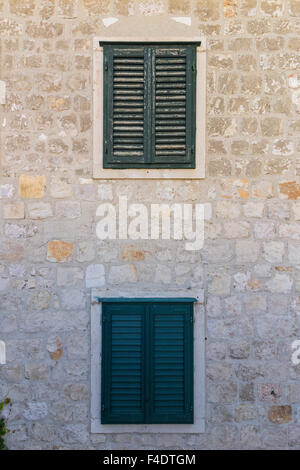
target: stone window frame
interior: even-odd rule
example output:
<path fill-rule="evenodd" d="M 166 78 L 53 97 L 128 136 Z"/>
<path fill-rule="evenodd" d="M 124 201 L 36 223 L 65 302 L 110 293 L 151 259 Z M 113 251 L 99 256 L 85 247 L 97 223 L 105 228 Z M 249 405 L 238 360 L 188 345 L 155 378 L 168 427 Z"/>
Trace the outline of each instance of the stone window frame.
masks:
<path fill-rule="evenodd" d="M 124 36 L 105 37 L 99 36 L 93 38 L 93 178 L 96 179 L 168 179 L 205 179 L 206 130 L 206 37 L 184 36 L 177 36 L 175 33 L 174 37 L 162 37 L 149 38 L 149 36 L 124 38 Z M 197 42 L 201 44 L 197 48 L 196 110 L 196 138 L 195 153 L 196 169 L 108 169 L 103 168 L 103 48 L 99 44 L 108 41 L 113 43 L 124 42 L 152 43 L 154 39 L 157 43 L 161 42 L 170 43 L 175 41 L 179 43 L 186 43 Z"/>
<path fill-rule="evenodd" d="M 92 289 L 91 298 L 91 433 L 100 434 L 141 433 L 139 434 L 156 433 L 194 434 L 205 433 L 205 318 L 203 304 L 199 302 L 194 303 L 194 424 L 101 424 L 101 358 L 102 336 L 101 320 L 102 318 L 102 303 L 98 301 L 99 297 L 105 297 L 102 292 L 96 289 Z M 170 298 L 183 297 L 180 295 L 169 292 L 159 295 L 147 292 L 147 294 L 140 293 L 138 296 L 134 293 L 133 297 L 146 298 L 150 297 Z M 120 295 L 112 292 L 109 297 L 120 297 Z M 129 294 L 125 297 L 132 297 Z"/>

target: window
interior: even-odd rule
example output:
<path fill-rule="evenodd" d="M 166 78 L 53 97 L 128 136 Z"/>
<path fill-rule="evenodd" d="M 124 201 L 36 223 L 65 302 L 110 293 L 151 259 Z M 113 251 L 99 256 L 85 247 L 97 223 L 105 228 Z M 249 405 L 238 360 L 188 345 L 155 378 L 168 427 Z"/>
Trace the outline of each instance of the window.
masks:
<path fill-rule="evenodd" d="M 148 39 L 154 34 L 149 31 L 145 37 L 131 39 L 122 37 L 94 38 L 93 83 L 93 178 L 110 179 L 199 179 L 205 177 L 206 64 L 205 38 L 198 38 L 193 35 L 185 37 L 174 34 L 173 39 L 167 38 Z"/>
<path fill-rule="evenodd" d="M 193 424 L 193 303 L 196 299 L 158 299 L 150 301 L 146 299 L 133 300 L 127 301 L 117 301 L 111 300 L 103 303 L 102 320 L 102 379 L 101 420 L 102 424 L 165 424 L 169 423 L 180 424 Z"/>
<path fill-rule="evenodd" d="M 195 168 L 195 127 L 196 93 L 196 45 L 177 45 L 163 44 L 159 45 L 119 44 L 104 44 L 104 150 L 104 168 Z"/>

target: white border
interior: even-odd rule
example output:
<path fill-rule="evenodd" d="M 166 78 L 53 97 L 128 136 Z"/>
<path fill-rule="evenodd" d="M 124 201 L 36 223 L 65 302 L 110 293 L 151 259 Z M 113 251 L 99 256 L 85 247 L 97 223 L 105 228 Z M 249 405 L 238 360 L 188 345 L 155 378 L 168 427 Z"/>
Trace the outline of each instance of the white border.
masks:
<path fill-rule="evenodd" d="M 102 304 L 98 302 L 92 292 L 91 313 L 91 433 L 163 433 L 205 433 L 205 330 L 204 307 L 198 303 L 194 303 L 194 424 L 155 424 L 151 425 L 133 424 L 124 425 L 116 424 L 101 424 L 101 355 L 102 337 L 101 324 Z M 174 294 L 169 296 L 174 298 Z"/>
<path fill-rule="evenodd" d="M 176 36 L 176 42 L 180 43 L 185 42 L 201 42 L 201 46 L 197 47 L 197 69 L 196 92 L 196 169 L 103 169 L 103 47 L 100 47 L 99 42 L 107 40 L 111 42 L 124 42 L 124 37 L 94 37 L 93 42 L 93 177 L 96 179 L 203 179 L 205 175 L 206 133 L 206 38 L 202 37 L 181 38 Z M 129 38 L 128 42 L 136 41 L 144 43 L 154 41 L 148 37 Z M 161 37 L 155 38 L 155 42 L 174 42 L 174 38 L 165 38 Z"/>

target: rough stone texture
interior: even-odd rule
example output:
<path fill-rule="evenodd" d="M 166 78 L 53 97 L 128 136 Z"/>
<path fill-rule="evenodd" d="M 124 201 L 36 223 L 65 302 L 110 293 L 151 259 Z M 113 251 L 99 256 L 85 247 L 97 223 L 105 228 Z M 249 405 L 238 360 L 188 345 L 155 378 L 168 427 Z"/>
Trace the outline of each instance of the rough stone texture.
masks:
<path fill-rule="evenodd" d="M 289 423 L 292 419 L 292 407 L 289 405 L 283 405 L 281 406 L 275 406 L 271 407 L 268 413 L 268 417 L 270 422 L 278 424 Z"/>
<path fill-rule="evenodd" d="M 44 195 L 44 191 L 46 180 L 45 176 L 33 176 L 24 174 L 20 176 L 19 185 L 19 196 L 22 198 L 42 198 Z"/>
<path fill-rule="evenodd" d="M 9 0 L 0 2 L 0 79 L 6 81 L 6 103 L 0 106 L 0 216 L 2 223 L 0 234 L 0 338 L 6 341 L 8 354 L 6 366 L 0 366 L 0 399 L 9 391 L 13 407 L 8 418 L 8 444 L 12 449 L 143 448 L 211 449 L 280 448 L 300 449 L 300 368 L 291 362 L 291 343 L 300 337 L 300 149 L 299 0 Z M 120 20 L 128 15 L 139 24 L 149 15 L 154 26 L 159 15 L 191 16 L 200 35 L 207 36 L 207 129 L 206 178 L 200 181 L 106 181 L 92 180 L 92 68 L 91 45 L 93 37 L 107 31 L 101 19 L 113 16 Z M 202 435 L 169 434 L 162 436 L 143 434 L 92 435 L 89 431 L 90 295 L 93 287 L 135 297 L 138 291 L 153 297 L 158 292 L 182 292 L 185 297 L 195 290 L 204 303 L 206 319 L 206 433 Z M 119 195 L 127 195 L 130 202 L 155 203 L 208 203 L 211 214 L 205 224 L 204 248 L 199 252 L 186 252 L 182 241 L 140 240 L 98 240 L 95 229 L 97 206 L 102 202 L 117 204 Z"/>
<path fill-rule="evenodd" d="M 73 251 L 73 244 L 67 242 L 56 240 L 48 242 L 48 250 L 47 259 L 50 261 L 54 261 L 61 262 L 69 260 L 72 255 Z"/>

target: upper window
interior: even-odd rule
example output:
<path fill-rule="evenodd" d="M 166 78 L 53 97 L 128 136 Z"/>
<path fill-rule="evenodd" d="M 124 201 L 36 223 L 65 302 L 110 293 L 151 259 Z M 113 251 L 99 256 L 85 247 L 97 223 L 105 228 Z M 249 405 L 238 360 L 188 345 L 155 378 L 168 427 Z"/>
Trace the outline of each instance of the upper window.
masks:
<path fill-rule="evenodd" d="M 103 44 L 104 59 L 103 144 L 103 168 L 119 169 L 126 168 L 195 168 L 196 102 L 196 44 L 190 44 L 135 44 Z"/>
<path fill-rule="evenodd" d="M 133 38 L 122 36 L 94 37 L 93 77 L 93 178 L 110 179 L 200 179 L 205 177 L 206 93 L 206 41 L 189 31 L 184 35 L 174 34 L 172 39 L 164 33 L 164 24 L 167 32 L 170 26 L 168 22 L 162 24 L 159 39 L 149 22 L 144 34 L 139 34 Z M 178 28 L 174 23 L 171 28 Z"/>

